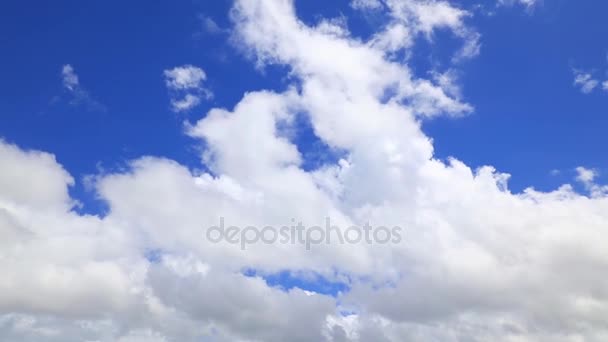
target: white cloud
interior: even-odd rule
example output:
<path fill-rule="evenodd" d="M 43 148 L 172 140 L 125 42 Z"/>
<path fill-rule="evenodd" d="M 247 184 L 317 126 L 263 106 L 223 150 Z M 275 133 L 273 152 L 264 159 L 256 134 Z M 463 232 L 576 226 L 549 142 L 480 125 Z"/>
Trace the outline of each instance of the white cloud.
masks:
<path fill-rule="evenodd" d="M 475 170 L 454 158 L 444 162 L 434 158 L 432 141 L 421 129 L 421 118 L 440 114 L 459 115 L 472 109 L 460 100 L 454 72 L 435 73 L 432 80 L 414 78 L 407 65 L 391 60 L 386 46 L 357 40 L 324 27 L 310 27 L 298 20 L 291 0 L 239 0 L 232 12 L 236 42 L 260 63 L 287 65 L 293 84 L 285 92 L 259 91 L 248 92 L 232 109 L 213 109 L 186 132 L 206 146 L 201 156 L 213 174 L 190 170 L 172 160 L 144 157 L 131 161 L 129 169 L 95 176 L 97 194 L 110 206 L 106 217 L 75 214 L 68 190 L 74 180 L 49 153 L 27 151 L 0 141 L 0 309 L 0 341 L 270 341 L 604 341 L 608 335 L 605 318 L 608 313 L 608 238 L 608 198 L 605 194 L 578 195 L 568 183 L 550 193 L 528 189 L 518 194 L 508 191 L 508 176 L 487 165 Z M 368 222 L 405 227 L 404 242 L 392 245 L 319 245 L 311 252 L 298 245 L 253 245 L 245 251 L 229 243 L 212 244 L 204 239 L 205 228 L 217 223 L 220 215 L 234 225 L 282 225 L 295 218 L 321 226 L 328 215 L 339 226 Z M 335 298 L 298 289 L 287 291 L 267 285 L 261 278 L 242 276 L 241 271 L 252 267 L 262 272 L 316 272 L 332 280 L 345 279 L 353 289 Z M 305 172 L 299 150 L 285 130 L 296 129 L 296 116 L 305 114 L 319 140 L 346 153 L 342 160 Z M 179 74 L 167 83 L 170 90 L 197 90 L 205 77 Z M 597 187 L 595 173 L 580 167 L 579 179 Z M 152 263 L 144 257 L 147 250 L 161 251 L 161 260 Z M 404 20 L 403 29 L 416 31 Z"/>
<path fill-rule="evenodd" d="M 455 55 L 452 61 L 456 62 L 474 57 L 478 54 L 481 46 L 479 33 L 464 24 L 465 18 L 472 16 L 470 12 L 456 7 L 448 2 L 435 0 L 428 1 L 410 0 L 384 0 L 384 6 L 388 9 L 388 13 L 392 20 L 387 25 L 385 30 L 378 33 L 372 43 L 378 47 L 390 53 L 409 47 L 413 44 L 413 38 L 420 33 L 431 39 L 435 30 L 445 28 L 450 30 L 464 41 L 463 46 Z M 366 10 L 372 9 L 376 10 L 382 7 L 380 3 L 373 5 L 377 2 L 366 3 L 354 2 L 350 5 L 357 9 Z"/>
<path fill-rule="evenodd" d="M 209 99 L 213 97 L 212 93 L 208 88 L 203 87 L 203 83 L 206 79 L 206 73 L 200 68 L 190 65 L 185 65 L 169 69 L 164 71 L 165 81 L 167 87 L 170 92 L 171 100 L 172 110 L 176 112 L 186 111 L 191 109 L 200 104 L 202 99 Z"/>
<path fill-rule="evenodd" d="M 598 185 L 595 181 L 599 175 L 598 171 L 594 169 L 590 169 L 580 166 L 575 169 L 577 173 L 576 180 L 582 184 L 592 197 L 602 197 L 608 194 L 608 186 Z"/>
<path fill-rule="evenodd" d="M 352 8 L 360 10 L 379 9 L 383 7 L 382 2 L 379 0 L 352 0 L 350 4 Z"/>
<path fill-rule="evenodd" d="M 63 82 L 64 87 L 71 91 L 72 91 L 77 87 L 79 86 L 79 82 L 78 77 L 75 73 L 73 67 L 68 64 L 63 66 L 62 70 Z"/>
<path fill-rule="evenodd" d="M 498 0 L 498 4 L 500 5 L 507 6 L 512 6 L 515 4 L 519 4 L 531 9 L 538 5 L 542 3 L 543 0 Z"/>
<path fill-rule="evenodd" d="M 202 82 L 206 80 L 206 76 L 205 72 L 201 69 L 197 67 L 190 65 L 185 65 L 180 67 L 176 67 L 172 69 L 166 70 L 164 72 L 166 84 L 169 89 L 177 90 L 192 89 L 197 89 L 202 86 Z"/>
<path fill-rule="evenodd" d="M 577 175 L 576 179 L 581 182 L 587 184 L 592 183 L 597 176 L 597 171 L 592 169 L 587 169 L 583 167 L 576 167 Z"/>
<path fill-rule="evenodd" d="M 183 98 L 179 99 L 173 99 L 172 98 L 171 103 L 173 110 L 177 112 L 184 111 L 188 110 L 195 107 L 196 106 L 201 103 L 200 97 L 190 94 L 186 94 Z"/>
<path fill-rule="evenodd" d="M 585 94 L 589 94 L 599 85 L 599 81 L 593 78 L 593 76 L 591 73 L 582 71 L 577 69 L 572 69 L 575 77 L 574 81 L 574 85 L 580 87 L 581 92 Z"/>
<path fill-rule="evenodd" d="M 596 88 L 600 88 L 605 91 L 608 91 L 608 80 L 602 82 L 595 77 L 593 71 L 590 72 L 578 69 L 572 69 L 575 77 L 574 85 L 580 87 L 583 93 L 588 94 L 595 90 Z M 608 61 L 608 54 L 607 59 Z"/>

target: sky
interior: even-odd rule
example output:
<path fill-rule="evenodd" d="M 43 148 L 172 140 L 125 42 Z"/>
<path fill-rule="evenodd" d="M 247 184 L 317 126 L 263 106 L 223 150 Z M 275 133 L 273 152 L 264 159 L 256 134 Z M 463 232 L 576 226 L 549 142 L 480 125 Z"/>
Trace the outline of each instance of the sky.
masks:
<path fill-rule="evenodd" d="M 0 4 L 0 266 L 0 340 L 41 341 L 490 341 L 603 341 L 608 336 L 606 280 L 600 276 L 608 266 L 608 158 L 604 150 L 608 143 L 608 46 L 607 3 L 589 0 L 348 0 L 328 1 L 280 0 L 45 2 L 6 0 Z M 339 227 L 364 224 L 404 227 L 403 240 L 390 245 L 329 243 L 312 246 L 255 243 L 250 246 L 205 241 L 205 232 L 221 218 L 238 227 L 293 224 L 323 225 L 327 216 Z"/>
<path fill-rule="evenodd" d="M 0 133 L 4 139 L 28 148 L 52 151 L 73 176 L 79 178 L 95 172 L 98 167 L 117 168 L 127 160 L 144 155 L 166 156 L 193 167 L 197 167 L 197 153 L 183 133 L 183 121 L 199 119 L 212 107 L 231 108 L 246 91 L 265 89 L 284 89 L 288 84 L 283 73 L 272 66 L 261 72 L 230 43 L 229 1 L 209 2 L 148 2 L 83 4 L 68 1 L 55 4 L 31 4 L 21 1 L 8 1 L 3 4 L 2 39 L 5 52 L 1 66 L 3 73 Z M 456 3 L 473 11 L 466 23 L 482 34 L 482 51 L 473 59 L 457 66 L 461 96 L 476 109 L 463 119 L 441 118 L 425 121 L 422 128 L 434 139 L 437 157 L 455 156 L 472 166 L 493 165 L 502 171 L 512 174 L 511 187 L 518 192 L 530 186 L 547 191 L 573 178 L 575 168 L 580 165 L 608 171 L 608 160 L 599 151 L 608 141 L 605 133 L 607 94 L 598 86 L 592 93 L 584 94 L 574 86 L 573 69 L 589 72 L 600 82 L 608 78 L 608 49 L 596 39 L 607 34 L 608 28 L 603 22 L 603 4 L 592 1 L 545 1 L 529 10 L 522 5 L 477 7 L 474 1 Z M 163 79 L 163 70 L 186 64 L 198 66 L 207 74 L 206 86 L 213 91 L 214 97 L 185 113 L 173 115 L 168 92 Z M 314 24 L 321 18 L 344 15 L 352 33 L 364 38 L 382 25 L 382 18 L 370 19 L 351 8 L 347 2 L 298 1 L 295 6 L 303 22 Z M 419 76 L 426 76 L 436 64 L 439 70 L 447 70 L 454 44 L 449 33 L 438 30 L 431 43 L 423 41 L 414 49 L 411 67 Z M 61 69 L 68 64 L 72 66 L 91 98 L 99 107 L 87 103 L 75 104 L 62 84 Z M 551 170 L 560 170 L 561 176 L 551 176 Z"/>

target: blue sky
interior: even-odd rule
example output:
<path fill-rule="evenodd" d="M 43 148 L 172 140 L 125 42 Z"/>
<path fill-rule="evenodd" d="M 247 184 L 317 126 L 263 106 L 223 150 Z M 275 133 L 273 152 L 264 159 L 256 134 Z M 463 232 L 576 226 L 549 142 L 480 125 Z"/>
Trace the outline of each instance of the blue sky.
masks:
<path fill-rule="evenodd" d="M 0 274 L 10 281 L 0 282 L 0 340 L 41 341 L 230 341 L 250 339 L 262 341 L 401 341 L 405 340 L 534 341 L 604 340 L 608 335 L 606 286 L 608 229 L 608 47 L 607 2 L 594 0 L 327 0 L 49 1 L 4 0 L 0 5 L 0 255 Z M 371 222 L 383 227 L 403 227 L 403 238 L 389 244 L 323 242 L 306 249 L 296 244 L 253 243 L 239 249 L 237 244 L 204 240 L 203 231 L 220 220 L 236 225 L 324 224 L 330 217 L 335 226 Z M 506 192 L 503 173 L 512 175 Z M 48 331 L 61 331 L 52 338 L 41 337 Z"/>
<path fill-rule="evenodd" d="M 200 168 L 196 146 L 183 132 L 183 121 L 199 119 L 213 106 L 231 108 L 246 91 L 258 89 L 284 89 L 286 82 L 278 67 L 267 67 L 261 72 L 229 42 L 229 1 L 139 2 L 110 1 L 95 3 L 64 1 L 32 4 L 28 2 L 8 0 L 3 3 L 0 27 L 4 51 L 1 65 L 0 136 L 25 148 L 50 150 L 76 178 L 105 169 L 121 168 L 125 161 L 144 155 L 166 156 L 194 168 Z M 510 189 L 518 191 L 530 186 L 547 191 L 572 179 L 579 165 L 608 171 L 608 160 L 603 150 L 608 145 L 607 124 L 608 93 L 599 91 L 584 95 L 573 86 L 573 68 L 593 70 L 599 78 L 608 76 L 608 49 L 596 38 L 608 36 L 604 15 L 608 7 L 603 1 L 548 1 L 530 11 L 517 6 L 478 10 L 468 22 L 482 34 L 482 48 L 478 57 L 459 66 L 463 98 L 475 107 L 475 112 L 464 118 L 437 118 L 424 121 L 424 129 L 434 140 L 437 157 L 455 156 L 472 166 L 493 165 L 502 172 L 511 173 Z M 171 113 L 162 70 L 181 64 L 193 64 L 203 68 L 215 97 L 188 113 Z M 349 8 L 347 1 L 300 1 L 295 4 L 303 21 L 313 24 L 321 17 L 348 15 L 348 24 L 353 34 L 366 37 L 377 23 Z M 447 32 L 438 32 L 433 43 L 420 45 L 412 66 L 416 73 L 425 76 L 434 65 L 446 65 L 449 60 L 451 35 Z M 85 104 L 73 105 L 61 82 L 61 67 L 67 63 L 73 66 L 83 86 L 104 109 L 93 109 Z M 205 29 L 204 18 L 211 18 L 224 32 L 210 32 Z M 91 200 L 78 183 L 73 191 L 85 204 Z M 461 7 L 472 6 L 474 1 L 462 1 Z M 551 175 L 551 170 L 560 170 L 560 175 Z"/>

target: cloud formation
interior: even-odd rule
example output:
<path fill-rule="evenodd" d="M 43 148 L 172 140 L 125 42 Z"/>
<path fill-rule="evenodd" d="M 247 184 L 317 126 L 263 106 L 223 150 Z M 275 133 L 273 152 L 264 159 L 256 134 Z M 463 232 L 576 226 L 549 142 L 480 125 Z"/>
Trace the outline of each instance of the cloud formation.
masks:
<path fill-rule="evenodd" d="M 203 87 L 203 83 L 206 79 L 206 73 L 201 68 L 190 65 L 184 65 L 169 69 L 164 71 L 165 83 L 170 93 L 172 110 L 176 112 L 187 111 L 197 106 L 204 99 L 212 99 L 213 93 L 208 89 Z"/>
<path fill-rule="evenodd" d="M 512 6 L 516 4 L 519 4 L 524 6 L 529 9 L 531 9 L 538 5 L 542 3 L 543 0 L 498 0 L 498 4 L 504 6 Z"/>
<path fill-rule="evenodd" d="M 595 181 L 599 175 L 598 171 L 594 169 L 589 169 L 581 166 L 576 168 L 577 175 L 576 180 L 582 184 L 592 197 L 602 197 L 608 194 L 608 186 L 604 186 L 598 185 Z"/>
<path fill-rule="evenodd" d="M 587 94 L 591 93 L 600 83 L 599 81 L 595 79 L 591 73 L 582 71 L 577 69 L 573 69 L 574 77 L 574 85 L 579 87 L 582 93 Z"/>
<path fill-rule="evenodd" d="M 381 1 L 379 0 L 352 0 L 350 4 L 352 8 L 360 10 L 373 9 L 379 9 L 383 6 Z"/>
<path fill-rule="evenodd" d="M 448 29 L 463 41 L 463 47 L 454 54 L 453 61 L 457 62 L 474 57 L 479 54 L 481 45 L 480 36 L 477 32 L 465 24 L 465 18 L 472 16 L 470 12 L 454 6 L 446 1 L 388 0 L 360 1 L 351 1 L 351 7 L 364 11 L 378 11 L 385 8 L 388 15 L 391 19 L 383 30 L 377 33 L 370 43 L 383 50 L 387 53 L 394 53 L 412 46 L 416 37 L 421 34 L 431 41 L 435 29 Z"/>
<path fill-rule="evenodd" d="M 75 73 L 73 67 L 68 64 L 63 66 L 62 71 L 63 80 L 63 84 L 65 88 L 73 92 L 75 88 L 79 86 L 79 81 L 78 77 Z"/>
<path fill-rule="evenodd" d="M 410 47 L 413 41 L 388 38 L 394 29 L 402 39 L 408 32 L 429 35 L 436 29 L 470 32 L 461 21 L 467 13 L 443 1 L 387 1 L 392 23 L 367 41 L 354 40 L 332 21 L 309 27 L 297 18 L 292 0 L 237 0 L 233 6 L 234 39 L 257 64 L 286 66 L 292 83 L 285 91 L 258 90 L 246 93 L 233 108 L 215 108 L 188 126 L 186 133 L 204 145 L 200 158 L 210 172 L 195 171 L 166 158 L 144 157 L 131 161 L 128 171 L 99 174 L 94 188 L 110 209 L 105 217 L 76 214 L 68 190 L 74 180 L 50 153 L 25 150 L 5 142 L 0 143 L 0 292 L 0 340 L 41 341 L 379 341 L 604 341 L 608 335 L 608 278 L 608 199 L 605 194 L 579 195 L 569 183 L 547 193 L 530 189 L 514 194 L 508 187 L 509 176 L 488 165 L 474 170 L 454 157 L 444 162 L 434 157 L 432 139 L 421 130 L 421 121 L 438 115 L 459 116 L 474 110 L 456 92 L 449 72 L 427 79 L 415 77 L 406 63 L 390 58 L 393 52 Z M 238 226 L 288 225 L 293 218 L 321 226 L 327 216 L 342 226 L 368 222 L 405 227 L 403 242 L 392 245 L 318 245 L 311 253 L 302 246 L 260 244 L 243 251 L 236 245 L 206 243 L 203 231 L 223 216 Z M 321 276 L 348 285 L 348 291 L 332 296 L 295 288 L 288 290 L 270 286 L 261 277 L 245 274 L 248 268 L 267 274 L 282 271 Z M 288 131 L 297 129 L 298 115 L 304 115 L 316 137 L 330 148 L 345 152 L 341 159 L 308 171 L 302 167 L 303 157 Z M 186 66 L 164 71 L 168 89 L 198 96 L 206 76 L 200 68 Z M 581 167 L 578 180 L 595 186 L 596 176 Z"/>

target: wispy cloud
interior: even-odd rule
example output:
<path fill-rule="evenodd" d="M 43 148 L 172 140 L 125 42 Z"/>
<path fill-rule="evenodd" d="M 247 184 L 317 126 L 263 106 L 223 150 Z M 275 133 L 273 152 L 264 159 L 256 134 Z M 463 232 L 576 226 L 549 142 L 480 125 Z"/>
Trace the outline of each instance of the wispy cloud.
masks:
<path fill-rule="evenodd" d="M 603 68 L 601 67 L 598 68 L 595 68 L 590 71 L 587 71 L 575 68 L 572 69 L 574 76 L 574 85 L 580 87 L 580 89 L 583 93 L 588 94 L 592 92 L 597 88 L 602 90 L 608 92 L 608 81 L 605 77 L 603 82 L 600 77 L 596 77 L 597 70 Z M 608 63 L 608 54 L 605 59 Z M 608 71 L 604 74 L 608 76 Z"/>
<path fill-rule="evenodd" d="M 576 69 L 573 69 L 574 77 L 574 85 L 580 88 L 581 92 L 585 94 L 589 94 L 599 85 L 599 81 L 595 79 L 591 73 Z"/>
<path fill-rule="evenodd" d="M 532 9 L 542 3 L 542 0 L 498 0 L 498 5 L 501 6 L 511 6 L 516 5 L 516 4 L 525 6 L 528 9 Z"/>
<path fill-rule="evenodd" d="M 352 0 L 350 4 L 350 6 L 354 9 L 360 9 L 358 10 L 365 9 L 379 9 L 383 7 L 382 2 L 378 0 Z"/>
<path fill-rule="evenodd" d="M 205 35 L 219 35 L 229 33 L 230 29 L 223 27 L 214 19 L 212 17 L 205 14 L 199 14 L 197 17 L 199 21 L 200 25 L 199 29 L 195 32 L 195 37 L 199 37 Z"/>
<path fill-rule="evenodd" d="M 203 30 L 208 33 L 213 34 L 217 34 L 225 32 L 226 30 L 220 27 L 215 20 L 208 16 L 204 15 L 200 15 L 199 18 L 202 24 Z"/>
<path fill-rule="evenodd" d="M 67 64 L 62 67 L 61 74 L 63 86 L 70 96 L 69 102 L 71 105 L 78 106 L 82 105 L 86 107 L 90 110 L 101 111 L 105 111 L 106 107 L 94 99 L 93 99 L 89 92 L 81 84 L 79 78 L 71 64 Z"/>

